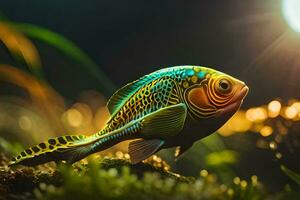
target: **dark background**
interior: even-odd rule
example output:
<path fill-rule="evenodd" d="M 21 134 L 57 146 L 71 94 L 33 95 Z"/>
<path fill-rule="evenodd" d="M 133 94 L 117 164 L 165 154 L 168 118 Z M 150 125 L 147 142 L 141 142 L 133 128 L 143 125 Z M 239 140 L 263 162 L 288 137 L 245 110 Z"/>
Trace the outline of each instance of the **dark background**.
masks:
<path fill-rule="evenodd" d="M 300 98 L 300 35 L 289 28 L 284 19 L 281 8 L 281 0 L 234 0 L 206 1 L 202 0 L 142 1 L 90 0 L 36 1 L 0 0 L 0 11 L 12 21 L 29 23 L 45 27 L 61 34 L 71 40 L 87 53 L 101 68 L 117 88 L 143 75 L 163 67 L 178 65 L 201 65 L 211 67 L 232 75 L 246 82 L 250 88 L 250 92 L 245 101 L 244 108 L 265 104 L 276 98 L 286 101 L 292 98 Z M 75 101 L 83 90 L 96 89 L 102 92 L 98 81 L 72 60 L 64 56 L 55 49 L 43 43 L 33 40 L 37 46 L 40 54 L 47 81 L 62 95 L 69 101 Z M 248 138 L 239 138 L 231 143 L 235 149 L 243 147 L 247 155 L 243 160 L 242 165 L 237 166 L 240 175 L 247 177 L 255 173 L 267 181 L 273 188 L 281 188 L 289 178 L 281 174 L 272 154 L 264 150 L 255 149 L 255 140 L 246 141 Z M 8 63 L 12 61 L 4 50 L 0 48 L 1 61 Z M 273 174 L 278 174 L 274 182 Z M 182 164 L 181 167 L 190 168 Z"/>
<path fill-rule="evenodd" d="M 13 21 L 30 23 L 46 27 L 65 36 L 73 41 L 81 48 L 87 52 L 113 82 L 118 87 L 140 76 L 166 66 L 193 64 L 212 67 L 233 75 L 245 81 L 249 86 L 251 90 L 245 102 L 246 107 L 263 104 L 275 97 L 299 97 L 300 81 L 299 53 L 300 47 L 300 35 L 292 31 L 284 21 L 281 9 L 281 1 L 271 0 L 252 0 L 246 1 L 234 0 L 212 1 L 121 1 L 113 0 L 109 1 L 97 0 L 81 1 L 77 0 L 67 1 L 26 1 L 9 0 L 0 2 L 0 8 L 4 15 Z M 98 83 L 88 73 L 82 72 L 76 63 L 63 57 L 52 48 L 36 42 L 41 55 L 47 78 L 53 87 L 66 97 L 72 99 L 76 98 L 79 92 L 86 89 L 94 89 Z"/>

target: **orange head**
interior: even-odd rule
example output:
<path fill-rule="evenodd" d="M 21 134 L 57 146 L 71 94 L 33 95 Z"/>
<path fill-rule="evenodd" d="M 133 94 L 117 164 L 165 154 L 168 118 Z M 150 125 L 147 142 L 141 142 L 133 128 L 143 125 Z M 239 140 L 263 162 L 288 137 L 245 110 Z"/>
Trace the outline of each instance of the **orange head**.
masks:
<path fill-rule="evenodd" d="M 201 67 L 192 69 L 202 73 L 203 78 L 198 81 L 194 81 L 194 84 L 189 84 L 189 86 L 185 88 L 183 96 L 189 111 L 191 118 L 197 121 L 201 121 L 210 122 L 207 124 L 214 124 L 218 125 L 214 128 L 218 128 L 226 122 L 240 107 L 244 99 L 247 94 L 249 89 L 244 82 L 225 74 L 212 69 Z"/>

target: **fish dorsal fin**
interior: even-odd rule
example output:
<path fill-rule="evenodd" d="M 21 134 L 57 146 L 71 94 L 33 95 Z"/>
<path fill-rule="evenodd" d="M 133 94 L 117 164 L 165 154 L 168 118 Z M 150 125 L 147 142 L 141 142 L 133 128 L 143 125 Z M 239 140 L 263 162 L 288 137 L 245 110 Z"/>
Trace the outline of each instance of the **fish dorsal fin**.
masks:
<path fill-rule="evenodd" d="M 130 142 L 128 149 L 128 150 L 132 164 L 136 164 L 149 157 L 155 153 L 163 146 L 164 142 L 163 140 L 158 139 L 154 139 L 148 140 L 140 139 L 138 140 L 137 140 Z"/>
<path fill-rule="evenodd" d="M 160 138 L 162 139 L 174 136 L 180 132 L 183 128 L 185 122 L 187 110 L 186 105 L 182 103 L 170 106 L 158 110 L 148 115 L 141 119 L 141 131 L 140 131 L 144 138 Z"/>
<path fill-rule="evenodd" d="M 138 90 L 143 86 L 148 83 L 160 77 L 161 77 L 162 74 L 157 71 L 147 75 L 146 75 L 137 80 L 127 84 L 115 92 L 108 101 L 107 106 L 111 115 L 119 109 L 120 109 L 127 99 Z"/>
<path fill-rule="evenodd" d="M 107 107 L 109 110 L 110 114 L 112 114 L 117 110 L 123 105 L 125 100 L 130 96 L 137 90 L 138 90 L 140 86 L 139 86 L 134 82 L 133 82 L 124 86 L 115 92 L 108 101 L 107 103 Z"/>

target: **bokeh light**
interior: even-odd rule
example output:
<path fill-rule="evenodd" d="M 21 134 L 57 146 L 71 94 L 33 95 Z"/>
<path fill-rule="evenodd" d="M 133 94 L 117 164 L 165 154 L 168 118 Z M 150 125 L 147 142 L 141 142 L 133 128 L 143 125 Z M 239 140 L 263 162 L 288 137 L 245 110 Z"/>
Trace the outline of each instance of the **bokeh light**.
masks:
<path fill-rule="evenodd" d="M 273 118 L 277 117 L 280 113 L 281 107 L 281 103 L 279 102 L 280 101 L 275 100 L 271 101 L 268 105 L 268 113 L 269 117 Z"/>
<path fill-rule="evenodd" d="M 244 111 L 239 111 L 220 129 L 219 128 L 219 133 L 223 136 L 229 136 L 233 134 L 234 133 L 238 132 L 242 133 L 247 131 L 251 128 L 252 124 L 252 122 L 246 119 Z"/>
<path fill-rule="evenodd" d="M 242 180 L 241 182 L 241 186 L 244 188 L 246 188 L 248 184 L 246 180 Z"/>
<path fill-rule="evenodd" d="M 278 152 L 275 154 L 275 155 L 277 159 L 281 159 L 282 158 L 282 154 Z"/>
<path fill-rule="evenodd" d="M 76 109 L 72 108 L 73 109 L 69 109 L 66 113 L 65 112 L 67 121 L 71 126 L 75 127 L 79 127 L 82 123 L 83 117 L 81 113 Z"/>
<path fill-rule="evenodd" d="M 273 150 L 277 149 L 277 145 L 276 142 L 273 141 L 269 143 L 269 147 Z"/>
<path fill-rule="evenodd" d="M 30 130 L 32 126 L 32 122 L 30 118 L 27 116 L 24 115 L 20 117 L 18 121 L 20 128 L 24 130 Z"/>
<path fill-rule="evenodd" d="M 246 114 L 246 118 L 251 121 L 255 122 L 260 121 L 265 121 L 263 120 L 267 119 L 267 112 L 265 108 L 261 107 L 256 107 L 258 108 L 252 108 L 248 110 L 247 110 Z"/>
<path fill-rule="evenodd" d="M 207 177 L 208 173 L 208 171 L 204 169 L 200 171 L 200 176 L 205 177 Z"/>
<path fill-rule="evenodd" d="M 234 184 L 238 185 L 239 183 L 240 185 L 240 181 L 241 181 L 239 177 L 235 177 L 233 180 Z"/>
<path fill-rule="evenodd" d="M 285 116 L 289 119 L 292 119 L 296 117 L 298 113 L 297 109 L 295 107 L 291 106 L 289 108 L 288 106 L 285 110 L 285 114 L 284 112 Z"/>
<path fill-rule="evenodd" d="M 282 3 L 282 8 L 284 16 L 287 22 L 292 29 L 300 33 L 300 1 L 298 0 L 283 0 Z"/>
<path fill-rule="evenodd" d="M 272 134 L 273 130 L 272 127 L 268 126 L 264 126 L 260 131 L 260 134 L 265 137 L 266 137 Z"/>

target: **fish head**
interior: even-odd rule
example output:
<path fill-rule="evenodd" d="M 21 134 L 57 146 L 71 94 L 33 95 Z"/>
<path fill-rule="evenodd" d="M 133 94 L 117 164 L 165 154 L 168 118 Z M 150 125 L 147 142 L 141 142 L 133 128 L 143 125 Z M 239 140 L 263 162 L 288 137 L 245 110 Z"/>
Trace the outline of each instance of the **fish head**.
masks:
<path fill-rule="evenodd" d="M 209 125 L 214 125 L 213 132 L 219 128 L 238 111 L 241 105 L 249 90 L 249 89 L 245 83 L 231 76 L 215 70 L 209 70 L 203 80 L 200 84 L 196 84 L 187 89 L 185 93 L 185 97 L 190 116 L 197 121 L 204 122 L 206 126 Z"/>

